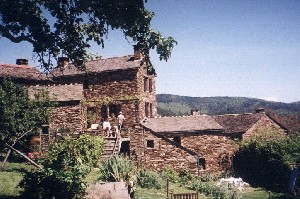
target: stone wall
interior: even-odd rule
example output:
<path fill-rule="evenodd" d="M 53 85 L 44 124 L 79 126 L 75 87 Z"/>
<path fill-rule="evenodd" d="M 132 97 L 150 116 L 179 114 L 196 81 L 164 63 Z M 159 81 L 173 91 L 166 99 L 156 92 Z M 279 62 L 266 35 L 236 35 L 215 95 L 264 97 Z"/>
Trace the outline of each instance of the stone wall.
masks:
<path fill-rule="evenodd" d="M 145 104 L 146 102 L 150 104 L 152 104 L 152 115 L 153 117 L 157 115 L 156 93 L 156 87 L 155 76 L 153 75 L 147 75 L 147 71 L 146 67 L 141 67 L 137 73 L 138 91 L 140 101 L 139 106 L 139 111 L 140 109 L 139 115 L 140 119 L 142 119 L 146 117 L 145 108 Z M 146 92 L 144 87 L 145 81 L 147 79 L 152 81 L 151 88 L 150 90 L 149 85 L 148 83 L 148 89 L 146 89 Z M 149 106 L 149 110 L 150 112 L 150 108 Z"/>
<path fill-rule="evenodd" d="M 78 101 L 76 104 L 66 105 L 62 105 L 55 107 L 51 108 L 50 131 L 56 131 L 57 129 L 62 127 L 70 129 L 73 131 L 78 131 L 82 130 L 81 121 L 81 106 Z"/>
<path fill-rule="evenodd" d="M 252 126 L 247 132 L 242 135 L 243 139 L 247 139 L 252 136 L 256 135 L 263 132 L 271 132 L 278 133 L 284 135 L 286 134 L 284 129 L 283 129 L 271 119 L 266 115 L 263 115 L 257 122 L 257 123 Z"/>
<path fill-rule="evenodd" d="M 203 172 L 218 173 L 229 170 L 231 167 L 232 162 L 232 157 L 238 148 L 238 146 L 232 139 L 232 138 L 220 133 L 216 134 L 215 132 L 196 133 L 187 133 L 183 135 L 180 135 L 181 139 L 181 146 L 177 146 L 172 137 L 165 137 L 158 134 L 153 134 L 146 130 L 142 131 L 137 129 L 137 132 L 131 136 L 131 145 L 134 146 L 132 150 L 131 157 L 137 162 L 148 169 L 154 169 L 159 171 L 168 166 L 178 170 L 182 168 L 188 168 L 192 173 L 197 174 L 198 170 L 197 162 L 197 158 L 201 159 L 200 162 L 200 173 Z M 147 148 L 147 140 L 153 140 L 154 144 L 154 148 Z"/>
<path fill-rule="evenodd" d="M 160 136 L 159 137 L 154 135 L 148 131 L 142 130 L 137 129 L 137 132 L 131 136 L 131 158 L 137 162 L 141 166 L 147 169 L 159 171 L 166 167 L 170 167 L 178 171 L 183 168 L 187 168 L 196 175 L 197 171 L 197 157 L 193 154 L 174 145 L 172 141 Z M 147 140 L 154 140 L 154 147 L 152 148 L 147 147 Z"/>
<path fill-rule="evenodd" d="M 212 173 L 218 173 L 230 169 L 232 165 L 232 157 L 237 150 L 239 146 L 234 142 L 232 137 L 227 136 L 221 133 L 211 132 L 204 132 L 206 133 L 193 134 L 183 135 L 181 138 L 181 145 L 196 152 L 199 156 L 205 160 L 205 170 Z"/>

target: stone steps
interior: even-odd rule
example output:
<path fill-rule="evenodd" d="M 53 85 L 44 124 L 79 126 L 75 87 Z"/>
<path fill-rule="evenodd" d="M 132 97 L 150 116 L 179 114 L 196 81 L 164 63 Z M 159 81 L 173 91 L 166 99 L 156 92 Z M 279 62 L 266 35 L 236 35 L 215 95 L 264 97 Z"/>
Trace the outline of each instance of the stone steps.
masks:
<path fill-rule="evenodd" d="M 118 147 L 119 147 L 117 143 L 115 142 L 117 142 L 117 138 L 105 137 L 104 138 L 104 143 L 105 141 L 104 145 L 103 152 L 100 159 L 102 161 L 107 159 L 118 154 Z"/>

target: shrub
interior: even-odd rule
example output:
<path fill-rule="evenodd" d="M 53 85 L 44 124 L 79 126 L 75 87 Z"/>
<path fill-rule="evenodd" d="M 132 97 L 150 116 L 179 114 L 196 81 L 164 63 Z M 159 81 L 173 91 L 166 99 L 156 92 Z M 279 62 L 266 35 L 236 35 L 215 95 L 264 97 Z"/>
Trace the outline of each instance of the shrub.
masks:
<path fill-rule="evenodd" d="M 113 157 L 108 159 L 100 163 L 99 174 L 100 172 L 100 178 L 98 179 L 105 181 L 113 182 L 128 181 L 130 177 L 130 175 L 133 175 L 134 168 L 134 164 L 132 162 L 128 157 L 124 156 L 115 156 Z"/>
<path fill-rule="evenodd" d="M 264 133 L 264 134 L 241 143 L 239 152 L 234 156 L 233 160 L 235 173 L 242 177 L 246 181 L 255 186 L 259 186 L 275 191 L 287 191 L 288 186 L 290 178 L 290 165 L 298 164 L 300 161 L 300 135 L 295 135 L 291 137 L 283 136 L 272 136 L 272 133 Z M 296 188 L 299 187 L 299 179 L 296 184 Z"/>
<path fill-rule="evenodd" d="M 165 167 L 162 172 L 162 176 L 167 179 L 168 179 L 172 182 L 177 182 L 179 179 L 179 177 L 177 173 L 173 168 L 169 167 Z"/>
<path fill-rule="evenodd" d="M 215 182 L 205 182 L 201 181 L 201 179 L 195 177 L 187 184 L 187 188 L 188 188 L 192 190 L 198 191 L 201 193 L 212 196 L 212 198 L 222 199 L 229 198 L 228 195 L 229 197 L 230 192 L 224 187 L 220 187 L 215 184 Z"/>
<path fill-rule="evenodd" d="M 34 172 L 28 172 L 19 185 L 25 190 L 22 194 L 22 198 L 41 198 L 45 199 L 60 198 L 70 199 L 77 198 L 83 198 L 85 193 L 86 185 L 84 178 L 101 155 L 103 144 L 103 139 L 99 137 L 94 137 L 85 135 L 76 140 L 67 140 L 59 143 L 55 143 L 51 146 L 42 163 L 44 168 Z"/>
<path fill-rule="evenodd" d="M 137 175 L 137 182 L 140 187 L 144 188 L 148 188 L 148 189 L 152 188 L 157 189 L 161 189 L 166 187 L 166 181 L 162 179 L 162 178 L 157 172 L 142 170 L 140 170 Z"/>
<path fill-rule="evenodd" d="M 186 184 L 193 179 L 193 175 L 190 173 L 189 169 L 185 168 L 184 168 L 180 170 L 179 173 L 179 179 L 180 183 L 184 185 Z"/>

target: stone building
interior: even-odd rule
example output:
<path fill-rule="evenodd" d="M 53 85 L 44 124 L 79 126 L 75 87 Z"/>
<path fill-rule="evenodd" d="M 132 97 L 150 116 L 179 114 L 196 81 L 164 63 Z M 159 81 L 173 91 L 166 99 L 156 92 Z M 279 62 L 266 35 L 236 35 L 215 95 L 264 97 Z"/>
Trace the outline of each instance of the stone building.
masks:
<path fill-rule="evenodd" d="M 191 116 L 175 117 L 147 118 L 142 121 L 143 130 L 141 134 L 137 139 L 141 139 L 138 147 L 140 152 L 136 158 L 147 168 L 154 168 L 160 170 L 167 165 L 178 170 L 181 168 L 187 168 L 194 173 L 204 172 L 219 173 L 227 170 L 231 167 L 233 154 L 239 149 L 236 141 L 248 138 L 259 133 L 269 131 L 269 132 L 285 134 L 287 129 L 260 109 L 258 112 L 245 114 L 231 114 L 214 116 L 200 115 L 194 114 Z"/>
<path fill-rule="evenodd" d="M 56 106 L 51 108 L 51 118 L 47 127 L 45 125 L 40 137 L 42 150 L 54 139 L 59 135 L 61 129 L 68 130 L 70 134 L 76 134 L 89 133 L 105 137 L 105 156 L 109 156 L 121 153 L 127 154 L 139 165 L 149 169 L 161 170 L 168 165 L 175 169 L 188 168 L 195 174 L 206 171 L 214 173 L 224 171 L 230 168 L 232 155 L 236 152 L 237 148 L 236 140 L 245 139 L 262 131 L 274 131 L 285 133 L 286 128 L 274 120 L 261 110 L 255 113 L 247 114 L 211 116 L 202 115 L 195 110 L 191 116 L 175 117 L 158 117 L 156 107 L 155 71 L 151 71 L 144 63 L 139 51 L 136 47 L 133 55 L 94 60 L 86 62 L 83 68 L 78 69 L 65 58 L 59 58 L 57 67 L 47 76 L 35 68 L 28 66 L 26 60 L 19 59 L 16 65 L 8 64 L 0 64 L 0 78 L 9 77 L 17 83 L 27 86 L 31 97 L 39 90 L 47 90 L 51 99 L 57 102 Z M 91 125 L 96 124 L 102 119 L 109 118 L 111 125 L 115 127 L 113 131 L 117 136 L 110 138 L 106 138 L 100 125 Z M 121 131 L 117 128 L 117 116 L 121 110 L 125 118 L 124 124 Z"/>

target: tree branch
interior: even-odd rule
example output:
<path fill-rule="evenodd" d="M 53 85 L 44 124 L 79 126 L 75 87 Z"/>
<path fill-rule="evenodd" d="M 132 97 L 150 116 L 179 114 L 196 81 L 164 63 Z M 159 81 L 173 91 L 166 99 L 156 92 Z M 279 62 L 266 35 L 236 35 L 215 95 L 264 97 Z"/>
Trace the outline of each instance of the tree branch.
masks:
<path fill-rule="evenodd" d="M 12 150 L 16 152 L 22 156 L 33 165 L 38 168 L 41 169 L 42 169 L 42 166 L 39 165 L 32 160 L 27 156 L 21 152 L 11 146 L 6 143 L 4 144 L 7 146 Z"/>
<path fill-rule="evenodd" d="M 8 29 L 4 26 L 0 25 L 0 34 L 4 37 L 8 38 L 10 40 L 15 43 L 19 43 L 24 41 L 28 41 L 29 43 L 36 44 L 36 42 L 28 36 L 27 36 L 24 34 L 23 33 L 19 36 L 15 36 L 10 33 L 9 29 Z"/>

